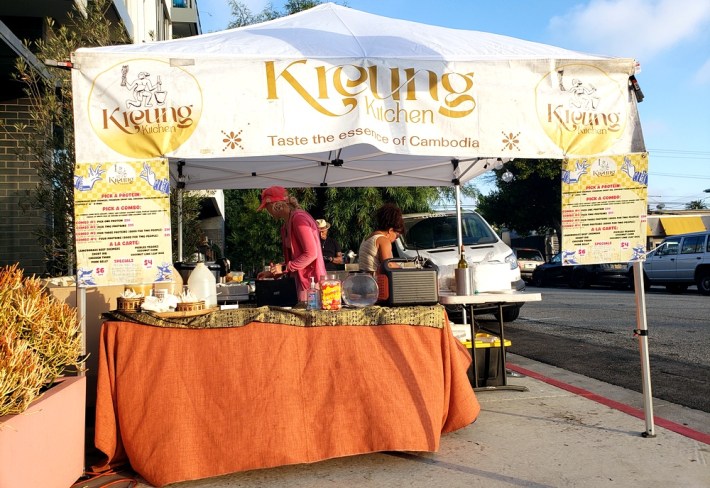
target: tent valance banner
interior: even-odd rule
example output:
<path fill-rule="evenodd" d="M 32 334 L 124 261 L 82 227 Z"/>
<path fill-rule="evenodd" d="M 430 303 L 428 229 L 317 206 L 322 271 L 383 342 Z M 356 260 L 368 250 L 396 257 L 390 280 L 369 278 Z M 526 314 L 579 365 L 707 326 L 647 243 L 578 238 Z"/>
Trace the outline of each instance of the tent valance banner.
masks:
<path fill-rule="evenodd" d="M 170 160 L 173 185 L 179 180 L 188 189 L 332 186 L 449 186 L 464 182 L 492 168 L 492 159 L 561 158 L 577 155 L 620 155 L 645 151 L 633 93 L 628 86 L 636 65 L 635 60 L 591 55 L 487 33 L 445 28 L 382 17 L 329 3 L 290 16 L 255 25 L 171 41 L 81 49 L 74 52 L 72 78 L 74 93 L 77 161 L 116 161 L 166 157 Z"/>
<path fill-rule="evenodd" d="M 562 242 L 561 249 L 563 265 L 607 263 L 623 263 L 645 260 L 647 220 L 648 153 L 620 156 L 590 157 L 566 159 L 563 164 L 562 175 Z"/>

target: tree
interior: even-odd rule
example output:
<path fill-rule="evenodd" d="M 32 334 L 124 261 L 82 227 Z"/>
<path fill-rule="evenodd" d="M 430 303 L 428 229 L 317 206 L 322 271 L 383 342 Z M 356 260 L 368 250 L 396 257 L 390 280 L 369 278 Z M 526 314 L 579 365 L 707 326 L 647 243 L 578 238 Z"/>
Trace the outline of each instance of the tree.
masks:
<path fill-rule="evenodd" d="M 235 0 L 229 0 L 229 4 L 232 10 L 232 14 L 233 20 L 228 24 L 228 28 L 235 28 L 271 20 L 312 8 L 322 3 L 320 0 L 289 0 L 285 3 L 283 12 L 275 9 L 272 3 L 268 3 L 261 12 L 254 14 L 248 6 L 242 2 Z"/>
<path fill-rule="evenodd" d="M 706 209 L 708 208 L 704 200 L 695 200 L 686 204 L 685 207 L 686 210 L 699 210 Z"/>
<path fill-rule="evenodd" d="M 543 159 L 541 160 L 515 160 L 507 164 L 504 169 L 495 170 L 497 189 L 485 196 L 479 197 L 478 210 L 491 225 L 508 228 L 524 235 L 534 232 L 542 234 L 554 229 L 559 239 L 561 235 L 561 161 L 557 160 Z M 499 177 L 507 170 L 514 174 L 514 179 L 508 183 L 502 182 Z"/>
<path fill-rule="evenodd" d="M 25 210 L 31 209 L 42 210 L 47 216 L 48 226 L 36 229 L 35 234 L 44 247 L 47 270 L 50 274 L 64 274 L 73 272 L 74 240 L 74 136 L 73 113 L 70 75 L 68 71 L 52 69 L 49 76 L 44 76 L 20 57 L 16 62 L 15 78 L 25 84 L 24 92 L 30 103 L 30 123 L 16 123 L 3 127 L 21 143 L 22 156 L 33 164 L 40 182 L 33 191 L 28 192 Z M 109 0 L 96 0 L 87 4 L 84 15 L 75 4 L 63 26 L 57 26 L 51 18 L 46 20 L 46 38 L 25 45 L 41 60 L 49 59 L 61 61 L 69 60 L 72 52 L 80 47 L 90 47 L 129 42 L 129 38 L 125 32 L 106 19 L 106 11 L 113 6 Z"/>
<path fill-rule="evenodd" d="M 183 191 L 181 208 L 182 218 L 182 240 L 183 254 L 182 261 L 189 261 L 193 253 L 197 250 L 199 242 L 203 234 L 203 231 L 200 226 L 199 218 L 203 200 L 205 199 L 203 195 L 187 191 Z M 178 256 L 178 234 L 180 231 L 178 228 L 178 216 L 180 212 L 178 209 L 178 190 L 171 190 L 170 196 L 172 240 L 172 256 L 173 262 L 179 261 Z"/>

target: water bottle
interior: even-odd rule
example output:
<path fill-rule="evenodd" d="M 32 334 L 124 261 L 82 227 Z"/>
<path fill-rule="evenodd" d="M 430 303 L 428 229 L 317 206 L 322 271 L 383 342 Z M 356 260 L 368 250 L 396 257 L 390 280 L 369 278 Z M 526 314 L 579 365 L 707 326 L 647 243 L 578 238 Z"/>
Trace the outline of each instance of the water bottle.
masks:
<path fill-rule="evenodd" d="M 191 293 L 200 299 L 205 301 L 205 308 L 217 307 L 216 283 L 216 279 L 214 275 L 203 262 L 199 262 L 191 273 L 188 279 L 188 288 Z"/>

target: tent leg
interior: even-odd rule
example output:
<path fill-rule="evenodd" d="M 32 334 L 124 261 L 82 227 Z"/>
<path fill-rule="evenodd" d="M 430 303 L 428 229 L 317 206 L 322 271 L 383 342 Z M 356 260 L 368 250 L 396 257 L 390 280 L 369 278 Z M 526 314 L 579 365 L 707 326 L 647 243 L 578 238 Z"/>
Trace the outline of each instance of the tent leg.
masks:
<path fill-rule="evenodd" d="M 87 332 L 86 319 L 86 287 L 82 285 L 81 286 L 77 280 L 76 287 L 76 295 L 77 311 L 81 334 L 81 355 L 82 359 L 87 357 L 87 345 L 86 336 Z M 79 367 L 78 376 L 85 376 L 86 372 L 85 364 Z"/>
<path fill-rule="evenodd" d="M 637 328 L 635 332 L 639 339 L 639 347 L 641 359 L 642 373 L 642 382 L 644 402 L 644 409 L 646 430 L 642 434 L 643 437 L 655 437 L 653 413 L 652 392 L 650 374 L 650 366 L 648 344 L 648 332 L 646 318 L 646 312 L 645 295 L 643 275 L 643 263 L 640 261 L 635 261 L 633 265 L 635 292 L 637 315 Z"/>
<path fill-rule="evenodd" d="M 456 214 L 457 222 L 457 249 L 460 251 L 463 244 L 462 235 L 462 216 L 461 212 L 460 191 L 460 184 L 457 182 L 455 185 Z"/>
<path fill-rule="evenodd" d="M 463 245 L 462 230 L 462 215 L 461 211 L 460 190 L 460 184 L 457 182 L 454 187 L 455 189 L 456 216 L 457 220 L 457 249 L 460 251 Z M 468 319 L 466 311 L 466 307 L 462 307 L 462 318 L 463 324 L 468 324 Z M 471 325 L 473 326 L 473 317 L 471 317 Z M 475 346 L 475 337 L 472 339 L 474 346 Z M 472 326 L 471 330 L 473 330 Z M 475 354 L 475 347 L 474 349 Z"/>
<path fill-rule="evenodd" d="M 183 262 L 183 223 L 182 219 L 183 215 L 183 189 L 179 188 L 177 190 L 177 209 L 178 213 L 177 220 L 177 228 L 178 236 L 177 247 L 178 245 L 177 254 L 177 258 L 178 262 Z"/>

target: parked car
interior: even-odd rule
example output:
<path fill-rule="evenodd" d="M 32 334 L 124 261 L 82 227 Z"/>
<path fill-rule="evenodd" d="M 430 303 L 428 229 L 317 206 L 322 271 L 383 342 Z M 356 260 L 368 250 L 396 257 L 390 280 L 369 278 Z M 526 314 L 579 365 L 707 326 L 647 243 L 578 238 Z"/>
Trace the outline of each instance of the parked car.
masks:
<path fill-rule="evenodd" d="M 696 285 L 700 293 L 704 295 L 710 295 L 710 232 L 703 232 L 678 235 L 668 237 L 653 251 L 647 255 L 644 265 L 644 287 L 648 288 L 653 285 L 665 285 L 670 292 L 677 293 L 684 292 L 690 285 Z"/>
<path fill-rule="evenodd" d="M 572 288 L 584 288 L 594 285 L 602 285 L 622 289 L 629 289 L 632 285 L 632 275 L 629 271 L 630 267 L 628 263 L 573 265 L 563 266 L 560 252 L 548 262 L 535 267 L 532 277 L 531 284 L 535 286 L 545 286 L 566 285 Z"/>
<path fill-rule="evenodd" d="M 397 239 L 393 245 L 393 253 L 395 257 L 413 259 L 419 257 L 427 258 L 439 267 L 440 274 L 440 289 L 445 288 L 442 284 L 450 273 L 453 278 L 453 270 L 457 265 L 460 255 L 457 243 L 457 220 L 455 211 L 412 214 L 404 215 L 405 233 Z M 466 259 L 471 263 L 486 261 L 495 261 L 508 264 L 508 280 L 511 290 L 523 290 L 526 284 L 521 278 L 517 260 L 511 248 L 505 244 L 487 222 L 478 213 L 465 210 L 462 214 L 462 236 Z M 518 318 L 522 303 L 515 303 L 503 308 L 503 318 L 507 323 Z M 456 321 L 461 314 L 461 306 L 446 306 L 450 319 Z M 487 309 L 479 309 L 480 313 L 498 313 L 497 305 Z"/>
<path fill-rule="evenodd" d="M 514 248 L 513 251 L 515 252 L 519 267 L 522 279 L 528 282 L 532 279 L 533 272 L 537 267 L 545 262 L 543 255 L 539 250 L 531 248 Z"/>

